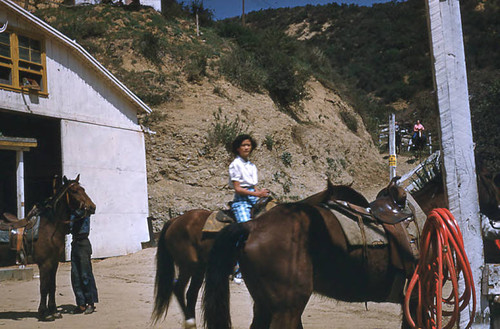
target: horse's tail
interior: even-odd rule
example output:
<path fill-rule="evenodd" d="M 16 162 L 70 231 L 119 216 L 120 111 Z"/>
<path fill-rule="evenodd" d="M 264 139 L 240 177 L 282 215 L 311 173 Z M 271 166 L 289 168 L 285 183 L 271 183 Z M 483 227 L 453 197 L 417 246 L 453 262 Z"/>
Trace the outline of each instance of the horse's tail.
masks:
<path fill-rule="evenodd" d="M 159 237 L 156 256 L 156 271 L 154 297 L 154 306 L 152 316 L 153 323 L 156 323 L 162 316 L 166 317 L 172 292 L 174 287 L 175 271 L 174 260 L 167 248 L 165 235 L 173 220 L 169 220 L 164 225 Z"/>
<path fill-rule="evenodd" d="M 238 252 L 241 249 L 249 234 L 248 224 L 244 223 L 237 223 L 226 227 L 218 234 L 211 251 L 205 278 L 205 287 L 203 299 L 203 307 L 205 327 L 208 329 L 227 329 L 231 328 L 231 324 L 229 304 L 229 276 L 233 271 L 237 260 Z"/>

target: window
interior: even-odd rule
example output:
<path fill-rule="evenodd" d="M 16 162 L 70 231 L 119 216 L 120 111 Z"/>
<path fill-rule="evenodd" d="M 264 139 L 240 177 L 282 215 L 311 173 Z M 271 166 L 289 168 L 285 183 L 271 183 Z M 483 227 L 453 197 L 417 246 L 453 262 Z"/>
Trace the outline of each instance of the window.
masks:
<path fill-rule="evenodd" d="M 42 41 L 10 31 L 6 31 L 0 34 L 0 88 L 12 90 L 39 92 L 45 94 L 47 93 L 46 82 L 45 55 Z"/>

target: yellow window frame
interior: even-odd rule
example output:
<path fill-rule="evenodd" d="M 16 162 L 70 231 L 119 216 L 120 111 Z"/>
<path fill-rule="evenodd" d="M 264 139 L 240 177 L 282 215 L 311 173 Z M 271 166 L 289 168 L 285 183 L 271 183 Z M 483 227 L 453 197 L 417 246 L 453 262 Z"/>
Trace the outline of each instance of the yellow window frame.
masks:
<path fill-rule="evenodd" d="M 11 90 L 11 91 L 35 93 L 42 96 L 48 96 L 46 61 L 45 41 L 43 38 L 21 31 L 7 29 L 4 33 L 10 33 L 10 57 L 0 56 L 0 66 L 5 67 L 11 70 L 11 76 L 12 84 L 0 83 L 0 89 Z M 24 37 L 39 42 L 40 46 L 40 63 L 34 62 L 29 60 L 21 59 L 19 51 L 20 44 L 19 41 L 19 37 Z M 27 78 L 24 85 L 20 78 L 22 75 L 34 75 L 40 77 L 40 84 L 32 81 L 36 79 Z M 40 69 L 30 69 L 33 67 L 37 67 Z M 32 48 L 22 47 L 29 50 Z"/>

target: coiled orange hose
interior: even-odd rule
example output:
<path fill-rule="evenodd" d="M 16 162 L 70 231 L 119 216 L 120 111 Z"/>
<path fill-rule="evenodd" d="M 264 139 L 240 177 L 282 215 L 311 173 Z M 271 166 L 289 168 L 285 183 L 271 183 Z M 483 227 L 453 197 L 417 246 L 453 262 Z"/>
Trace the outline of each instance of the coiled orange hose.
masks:
<path fill-rule="evenodd" d="M 404 304 L 404 313 L 409 325 L 413 328 L 428 328 L 449 329 L 453 327 L 458 319 L 460 313 L 469 303 L 472 297 L 473 306 L 471 318 L 466 328 L 470 328 L 475 314 L 476 306 L 475 289 L 470 265 L 466 254 L 460 229 L 453 215 L 446 208 L 433 209 L 429 215 L 422 231 L 420 254 L 420 259 L 406 292 Z M 411 297 L 417 298 L 416 321 L 412 318 L 409 310 Z M 463 294 L 459 297 L 458 286 L 458 279 L 461 273 L 464 277 L 465 287 Z M 443 286 L 451 280 L 452 290 L 448 298 L 443 298 Z M 443 304 L 453 306 L 453 311 L 443 311 Z M 450 316 L 448 323 L 443 327 L 443 316 Z M 417 287 L 416 295 L 412 296 L 415 287 Z"/>

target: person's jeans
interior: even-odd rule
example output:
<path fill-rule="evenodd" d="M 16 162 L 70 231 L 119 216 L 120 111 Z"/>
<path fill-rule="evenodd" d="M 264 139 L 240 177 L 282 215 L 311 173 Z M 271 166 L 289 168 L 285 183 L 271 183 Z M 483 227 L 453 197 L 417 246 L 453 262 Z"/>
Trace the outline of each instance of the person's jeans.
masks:
<path fill-rule="evenodd" d="M 86 238 L 79 240 L 75 240 L 72 242 L 71 257 L 71 281 L 76 300 L 77 307 L 88 304 L 93 304 L 98 302 L 98 294 L 96 285 L 92 270 L 91 258 L 92 250 L 90 242 L 88 238 Z"/>
<path fill-rule="evenodd" d="M 251 220 L 251 210 L 253 206 L 257 202 L 259 198 L 254 196 L 246 195 L 242 195 L 236 194 L 231 205 L 232 210 L 235 216 L 237 222 L 245 222 Z M 255 191 L 252 187 L 249 191 Z"/>

